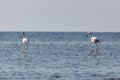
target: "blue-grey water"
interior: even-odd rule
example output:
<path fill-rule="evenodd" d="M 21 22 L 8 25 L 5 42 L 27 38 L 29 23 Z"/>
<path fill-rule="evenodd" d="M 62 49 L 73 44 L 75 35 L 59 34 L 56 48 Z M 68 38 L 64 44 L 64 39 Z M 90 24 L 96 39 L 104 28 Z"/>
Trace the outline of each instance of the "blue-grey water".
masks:
<path fill-rule="evenodd" d="M 111 32 L 107 33 L 103 32 L 94 32 L 93 35 L 97 37 L 101 40 L 101 45 L 100 43 L 99 48 L 98 52 L 96 52 L 92 51 L 95 50 L 95 45 L 89 42 L 85 32 L 26 32 L 26 37 L 29 38 L 30 42 L 28 49 L 23 46 L 21 32 L 0 32 L 0 80 L 115 80 L 110 78 L 113 78 L 120 79 L 120 32 L 113 33 Z"/>

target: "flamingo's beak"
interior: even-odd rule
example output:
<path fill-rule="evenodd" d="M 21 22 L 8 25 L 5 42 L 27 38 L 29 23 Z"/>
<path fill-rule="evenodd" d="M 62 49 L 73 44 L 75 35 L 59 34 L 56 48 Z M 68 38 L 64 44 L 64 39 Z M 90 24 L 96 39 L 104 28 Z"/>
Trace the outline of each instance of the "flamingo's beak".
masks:
<path fill-rule="evenodd" d="M 86 34 L 86 37 L 88 37 L 88 34 Z"/>
<path fill-rule="evenodd" d="M 24 34 L 26 33 L 22 32 L 23 35 L 26 35 Z"/>

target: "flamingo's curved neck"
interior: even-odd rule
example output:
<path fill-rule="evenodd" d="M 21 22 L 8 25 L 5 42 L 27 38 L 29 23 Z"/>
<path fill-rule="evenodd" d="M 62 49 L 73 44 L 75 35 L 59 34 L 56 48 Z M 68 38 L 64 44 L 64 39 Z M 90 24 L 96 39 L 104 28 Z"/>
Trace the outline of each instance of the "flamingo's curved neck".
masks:
<path fill-rule="evenodd" d="M 23 32 L 22 34 L 22 38 L 24 38 L 25 37 L 25 33 Z"/>
<path fill-rule="evenodd" d="M 21 37 L 24 38 L 24 35 Z"/>
<path fill-rule="evenodd" d="M 89 41 L 91 41 L 92 35 L 93 34 L 90 34 L 88 35 Z"/>

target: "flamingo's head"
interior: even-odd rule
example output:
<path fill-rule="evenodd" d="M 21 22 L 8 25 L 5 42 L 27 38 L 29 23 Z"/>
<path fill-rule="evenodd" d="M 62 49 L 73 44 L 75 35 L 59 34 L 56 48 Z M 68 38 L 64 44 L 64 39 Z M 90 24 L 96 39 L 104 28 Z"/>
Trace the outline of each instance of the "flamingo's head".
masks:
<path fill-rule="evenodd" d="M 87 32 L 86 36 L 88 37 L 93 35 L 92 34 L 91 32 Z"/>
<path fill-rule="evenodd" d="M 24 34 L 26 33 L 22 32 L 23 35 L 26 35 Z"/>

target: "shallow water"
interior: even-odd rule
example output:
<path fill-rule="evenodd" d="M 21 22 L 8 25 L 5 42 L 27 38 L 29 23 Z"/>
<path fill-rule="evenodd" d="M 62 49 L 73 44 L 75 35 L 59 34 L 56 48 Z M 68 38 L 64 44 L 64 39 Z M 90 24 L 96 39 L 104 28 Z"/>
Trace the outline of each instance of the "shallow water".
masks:
<path fill-rule="evenodd" d="M 98 36 L 101 41 L 98 52 L 97 53 L 92 50 L 95 50 L 95 45 L 90 43 L 87 39 L 85 35 L 85 33 L 44 33 L 32 32 L 26 33 L 26 35 L 30 40 L 30 44 L 28 49 L 24 49 L 24 47 L 21 41 L 21 33 L 19 32 L 1 32 L 0 35 L 1 35 L 0 48 L 0 79 L 3 80 L 112 80 L 109 78 L 120 78 L 120 67 L 119 69 L 120 63 L 120 44 L 119 40 L 120 36 L 119 33 L 94 33 L 95 36 Z"/>

